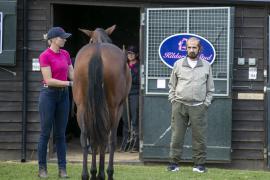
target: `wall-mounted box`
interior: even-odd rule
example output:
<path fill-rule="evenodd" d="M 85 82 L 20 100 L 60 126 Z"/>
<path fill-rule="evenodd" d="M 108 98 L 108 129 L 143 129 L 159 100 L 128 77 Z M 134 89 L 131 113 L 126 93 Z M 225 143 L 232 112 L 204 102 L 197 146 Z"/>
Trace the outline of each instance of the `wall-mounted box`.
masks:
<path fill-rule="evenodd" d="M 256 65 L 256 58 L 248 58 L 248 64 L 254 66 Z"/>
<path fill-rule="evenodd" d="M 238 65 L 244 65 L 245 63 L 245 58 L 242 58 L 238 57 Z"/>

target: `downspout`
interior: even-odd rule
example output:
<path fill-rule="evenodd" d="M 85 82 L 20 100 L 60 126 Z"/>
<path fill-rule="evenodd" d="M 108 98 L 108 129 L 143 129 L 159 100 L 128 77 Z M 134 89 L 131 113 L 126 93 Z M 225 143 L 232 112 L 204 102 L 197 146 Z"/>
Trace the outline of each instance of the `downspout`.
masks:
<path fill-rule="evenodd" d="M 27 34 L 28 30 L 28 26 L 27 21 L 28 21 L 27 0 L 23 0 L 23 43 L 23 86 L 23 97 L 22 102 L 23 100 L 22 109 L 22 132 L 21 151 L 21 162 L 26 162 L 26 151 L 27 151 L 26 147 L 27 141 L 26 143 L 27 137 L 27 86 L 28 82 L 27 71 L 27 66 L 28 50 L 28 46 L 27 48 L 28 42 L 27 43 L 28 38 Z"/>

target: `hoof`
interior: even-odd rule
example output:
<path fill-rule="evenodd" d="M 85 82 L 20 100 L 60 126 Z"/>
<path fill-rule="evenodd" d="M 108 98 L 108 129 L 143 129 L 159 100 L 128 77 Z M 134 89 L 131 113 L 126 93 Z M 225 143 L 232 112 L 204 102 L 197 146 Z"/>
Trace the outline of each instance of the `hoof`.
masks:
<path fill-rule="evenodd" d="M 108 180 L 113 180 L 113 176 L 114 170 L 112 169 L 108 170 L 110 169 L 107 169 Z"/>
<path fill-rule="evenodd" d="M 82 176 L 82 180 L 89 180 L 89 175 L 82 175 L 81 178 Z"/>
<path fill-rule="evenodd" d="M 98 179 L 94 176 L 93 176 L 89 179 L 92 180 L 96 180 Z"/>
<path fill-rule="evenodd" d="M 100 180 L 105 180 L 105 176 L 98 176 L 97 179 Z"/>

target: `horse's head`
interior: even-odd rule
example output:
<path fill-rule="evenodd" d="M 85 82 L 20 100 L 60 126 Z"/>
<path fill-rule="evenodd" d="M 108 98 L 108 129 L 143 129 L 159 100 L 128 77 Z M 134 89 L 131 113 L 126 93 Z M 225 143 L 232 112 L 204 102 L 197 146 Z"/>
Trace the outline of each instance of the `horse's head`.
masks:
<path fill-rule="evenodd" d="M 116 27 L 116 25 L 114 25 L 110 27 L 105 30 L 101 28 L 97 28 L 93 31 L 84 29 L 80 29 L 79 27 L 80 32 L 81 31 L 85 34 L 90 37 L 90 39 L 89 43 L 101 43 L 103 42 L 112 43 L 111 38 L 110 40 L 109 34 L 110 36 L 115 29 Z"/>

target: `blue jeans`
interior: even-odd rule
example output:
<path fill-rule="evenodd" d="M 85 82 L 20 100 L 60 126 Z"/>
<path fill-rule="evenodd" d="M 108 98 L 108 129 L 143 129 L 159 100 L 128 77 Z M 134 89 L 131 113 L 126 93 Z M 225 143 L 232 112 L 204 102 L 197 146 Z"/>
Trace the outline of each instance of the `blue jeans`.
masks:
<path fill-rule="evenodd" d="M 68 88 L 60 89 L 53 89 L 42 87 L 39 98 L 39 110 L 40 118 L 41 132 L 39 141 L 38 146 L 38 162 L 40 168 L 46 168 L 47 164 L 46 160 L 47 158 L 47 147 L 52 127 L 54 128 L 54 138 L 55 136 L 57 155 L 59 168 L 66 168 L 66 152 L 65 133 L 68 120 L 69 108 L 69 99 Z"/>

